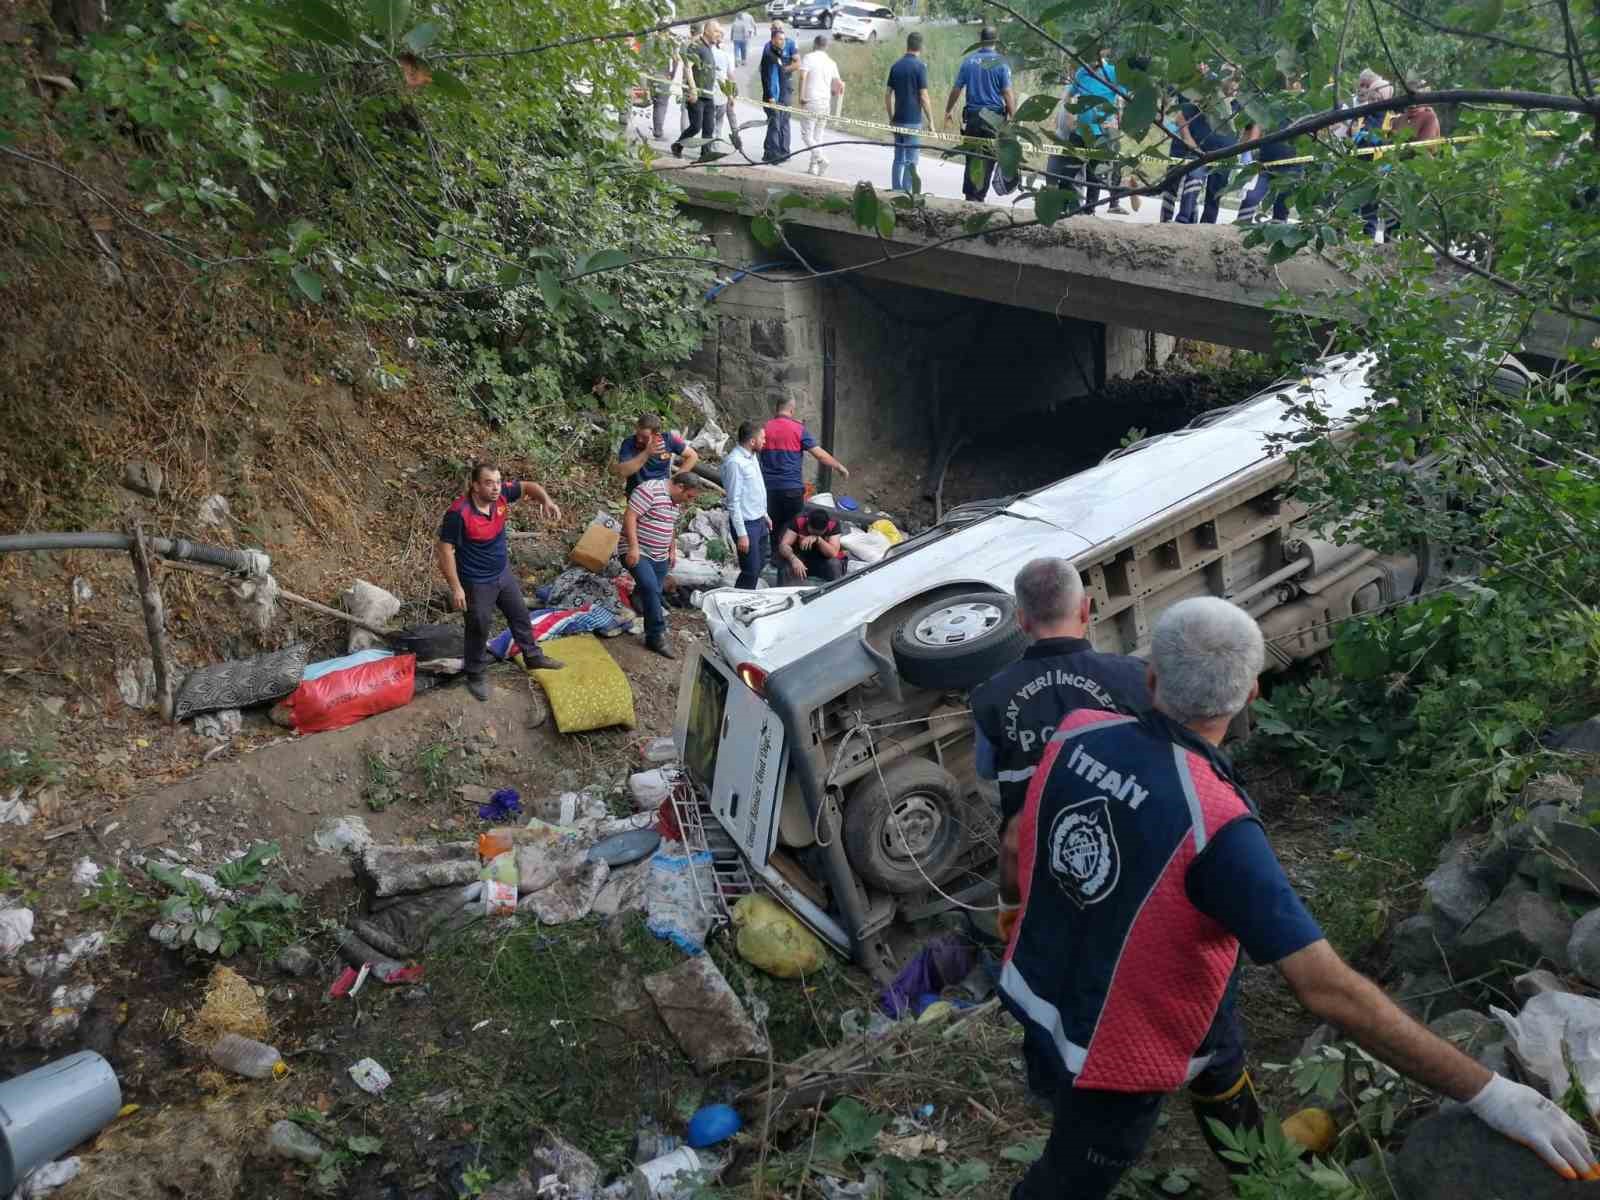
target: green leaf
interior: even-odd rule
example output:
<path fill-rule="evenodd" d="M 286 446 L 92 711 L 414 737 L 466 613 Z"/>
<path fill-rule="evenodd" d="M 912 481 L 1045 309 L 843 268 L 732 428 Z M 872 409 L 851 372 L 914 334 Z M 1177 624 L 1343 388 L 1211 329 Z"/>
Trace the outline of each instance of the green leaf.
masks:
<path fill-rule="evenodd" d="M 432 86 L 449 98 L 456 100 L 471 100 L 471 92 L 460 78 L 451 72 L 441 69 L 431 69 L 432 79 Z"/>
<path fill-rule="evenodd" d="M 280 11 L 279 17 L 295 30 L 311 40 L 333 45 L 348 45 L 356 41 L 356 32 L 343 15 L 323 0 L 292 0 Z"/>
<path fill-rule="evenodd" d="M 367 8 L 370 19 L 381 35 L 391 43 L 401 36 L 401 31 L 409 20 L 411 8 L 410 0 L 368 0 Z"/>
<path fill-rule="evenodd" d="M 773 220 L 765 215 L 756 215 L 751 222 L 751 232 L 756 241 L 767 248 L 777 248 L 781 243 L 777 228 Z"/>
<path fill-rule="evenodd" d="M 554 309 L 560 306 L 563 295 L 562 285 L 555 271 L 548 269 L 540 269 L 536 274 L 536 282 L 546 303 L 550 308 Z"/>
<path fill-rule="evenodd" d="M 1072 192 L 1064 188 L 1046 188 L 1034 196 L 1034 211 L 1038 220 L 1048 226 L 1058 220 L 1072 205 L 1075 198 Z"/>
<path fill-rule="evenodd" d="M 276 841 L 255 843 L 246 854 L 237 859 L 224 863 L 215 873 L 217 881 L 224 887 L 233 888 L 253 884 L 261 877 L 263 864 L 281 853 L 281 847 Z M 318 292 L 312 299 L 321 300 L 321 287 L 318 279 Z"/>
<path fill-rule="evenodd" d="M 851 208 L 853 220 L 857 226 L 870 230 L 876 226 L 879 203 L 876 193 L 871 184 L 863 181 L 857 184 L 852 197 Z"/>
<path fill-rule="evenodd" d="M 810 208 L 816 204 L 812 198 L 798 193 L 787 193 L 778 199 L 776 206 L 780 213 L 796 208 Z"/>
<path fill-rule="evenodd" d="M 708 203 L 727 204 L 737 205 L 742 203 L 744 198 L 742 194 L 736 191 L 727 191 L 719 190 L 699 194 L 699 199 Z"/>
<path fill-rule="evenodd" d="M 294 281 L 302 293 L 313 302 L 321 302 L 323 298 L 323 282 L 321 278 L 316 272 L 305 266 L 295 266 L 291 273 Z"/>
<path fill-rule="evenodd" d="M 1020 167 L 1022 151 L 1020 144 L 1013 137 L 1005 137 L 996 141 L 994 149 L 999 169 L 1008 177 L 1015 177 Z"/>
<path fill-rule="evenodd" d="M 583 295 L 593 309 L 600 312 L 607 313 L 614 312 L 618 307 L 618 300 L 610 294 L 602 291 L 586 290 Z"/>
<path fill-rule="evenodd" d="M 1134 91 L 1125 108 L 1123 119 L 1123 127 L 1126 132 L 1136 137 L 1156 118 L 1159 100 L 1159 91 L 1154 87 L 1143 87 Z"/>
<path fill-rule="evenodd" d="M 413 54 L 420 55 L 434 42 L 443 29 L 442 23 L 435 21 L 424 21 L 408 32 L 403 40 L 403 46 Z"/>
<path fill-rule="evenodd" d="M 521 285 L 525 278 L 525 273 L 521 267 L 514 265 L 505 265 L 497 273 L 496 280 L 500 287 L 513 288 Z"/>
<path fill-rule="evenodd" d="M 359 1155 L 371 1155 L 379 1153 L 383 1146 L 383 1140 L 377 1136 L 367 1135 L 349 1136 L 346 1141 L 347 1148 L 352 1152 Z"/>
<path fill-rule="evenodd" d="M 1032 95 L 1020 106 L 1013 119 L 1017 122 L 1038 122 L 1047 119 L 1054 112 L 1057 102 L 1056 97 L 1050 92 L 1040 92 Z"/>
<path fill-rule="evenodd" d="M 596 252 L 585 259 L 581 264 L 577 273 L 584 274 L 616 269 L 629 263 L 632 257 L 628 252 L 620 249 L 607 249 Z"/>
<path fill-rule="evenodd" d="M 967 218 L 963 222 L 963 230 L 969 234 L 975 234 L 986 228 L 992 221 L 995 215 L 992 210 L 985 210 Z"/>
<path fill-rule="evenodd" d="M 880 205 L 877 214 L 877 230 L 880 236 L 884 238 L 892 237 L 896 222 L 896 215 L 892 205 Z"/>

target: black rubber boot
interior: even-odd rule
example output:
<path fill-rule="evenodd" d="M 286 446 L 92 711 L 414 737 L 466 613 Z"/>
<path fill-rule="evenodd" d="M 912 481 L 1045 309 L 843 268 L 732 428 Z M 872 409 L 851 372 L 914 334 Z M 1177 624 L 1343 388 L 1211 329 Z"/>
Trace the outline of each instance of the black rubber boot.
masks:
<path fill-rule="evenodd" d="M 1235 1083 L 1223 1092 L 1213 1096 L 1190 1095 L 1191 1105 L 1207 1147 L 1230 1174 L 1242 1174 L 1249 1165 L 1233 1162 L 1222 1156 L 1226 1147 L 1211 1128 L 1210 1121 L 1215 1120 L 1232 1130 L 1260 1130 L 1263 1124 L 1262 1112 L 1248 1070 L 1243 1070 Z"/>
<path fill-rule="evenodd" d="M 468 676 L 466 686 L 471 695 L 480 702 L 487 702 L 490 695 L 490 686 L 485 676 Z"/>

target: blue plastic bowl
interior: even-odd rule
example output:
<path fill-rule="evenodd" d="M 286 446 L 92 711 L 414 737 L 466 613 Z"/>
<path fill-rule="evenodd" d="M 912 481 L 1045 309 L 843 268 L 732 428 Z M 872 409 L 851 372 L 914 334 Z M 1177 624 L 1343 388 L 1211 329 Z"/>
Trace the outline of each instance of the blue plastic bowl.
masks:
<path fill-rule="evenodd" d="M 846 511 L 857 511 L 859 508 L 859 504 L 853 497 L 847 496 L 841 496 L 836 499 L 836 506 Z"/>

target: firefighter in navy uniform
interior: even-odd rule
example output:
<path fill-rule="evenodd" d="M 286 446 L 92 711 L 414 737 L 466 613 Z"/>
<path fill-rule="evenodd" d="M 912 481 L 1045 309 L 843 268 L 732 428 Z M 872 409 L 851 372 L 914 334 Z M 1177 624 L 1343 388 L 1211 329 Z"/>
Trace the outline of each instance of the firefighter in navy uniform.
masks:
<path fill-rule="evenodd" d="M 1048 1054 L 1056 1080 L 1053 1127 L 1044 1152 L 1014 1188 L 1013 1200 L 1102 1200 L 1143 1153 L 1166 1093 L 1188 1086 L 1206 1138 L 1217 1146 L 1206 1117 L 1236 1128 L 1259 1122 L 1233 999 L 1241 947 L 1257 963 L 1275 965 L 1302 1005 L 1403 1074 L 1466 1105 L 1484 1124 L 1527 1147 L 1566 1179 L 1600 1177 L 1583 1129 L 1547 1098 L 1488 1070 L 1413 1020 L 1332 950 L 1286 878 L 1219 746 L 1231 719 L 1255 697 L 1265 652 L 1259 627 L 1241 608 L 1215 597 L 1195 597 L 1169 608 L 1154 629 L 1148 680 L 1154 709 L 1138 716 L 1082 708 L 1062 719 L 1028 788 L 1024 807 L 1007 829 L 1001 852 L 1001 930 L 1007 941 L 999 985 L 1003 1003 L 1032 1036 L 1024 1054 Z"/>
<path fill-rule="evenodd" d="M 1038 558 L 1019 570 L 1014 586 L 1020 626 L 1033 641 L 1023 657 L 974 690 L 970 698 L 976 729 L 978 777 L 998 782 L 1002 822 L 1009 822 L 1022 807 L 1028 784 L 1058 723 L 1070 712 L 1083 708 L 1131 713 L 1149 709 L 1151 701 L 1145 682 L 1146 665 L 1138 658 L 1095 651 L 1086 639 L 1091 605 L 1077 570 L 1063 558 Z"/>

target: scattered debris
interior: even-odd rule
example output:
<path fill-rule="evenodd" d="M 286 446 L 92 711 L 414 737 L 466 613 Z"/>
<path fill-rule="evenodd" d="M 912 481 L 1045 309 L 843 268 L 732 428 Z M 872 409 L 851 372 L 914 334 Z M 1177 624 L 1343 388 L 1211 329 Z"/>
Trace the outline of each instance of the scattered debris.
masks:
<path fill-rule="evenodd" d="M 153 660 L 148 655 L 117 667 L 115 678 L 119 695 L 127 706 L 141 711 L 150 708 L 155 702 L 156 684 Z"/>
<path fill-rule="evenodd" d="M 487 803 L 480 806 L 477 811 L 480 819 L 495 822 L 505 822 L 522 811 L 519 793 L 513 788 L 502 788 L 492 793 Z"/>
<path fill-rule="evenodd" d="M 948 1147 L 947 1141 L 930 1133 L 917 1133 L 900 1136 L 893 1135 L 887 1130 L 883 1130 L 878 1133 L 877 1146 L 882 1152 L 892 1157 L 904 1160 L 912 1160 L 920 1157 L 926 1153 L 944 1153 Z"/>
<path fill-rule="evenodd" d="M 374 1059 L 365 1058 L 350 1067 L 348 1072 L 353 1081 L 363 1090 L 373 1095 L 380 1095 L 390 1086 L 392 1079 L 386 1070 Z"/>
<path fill-rule="evenodd" d="M 416 694 L 416 656 L 376 650 L 366 650 L 307 667 L 307 675 L 276 708 L 286 711 L 292 727 L 302 733 L 327 732 L 345 728 L 371 716 L 409 705 Z"/>
<path fill-rule="evenodd" d="M 247 659 L 233 660 L 198 668 L 186 675 L 173 701 L 173 720 L 181 721 L 201 713 L 225 709 L 237 709 L 270 702 L 293 692 L 298 686 L 308 661 L 308 648 L 301 642 L 284 649 L 260 654 Z"/>
<path fill-rule="evenodd" d="M 565 924 L 588 915 L 609 875 L 610 867 L 603 862 L 580 862 L 546 886 L 524 896 L 516 905 L 516 911 L 534 915 L 542 924 L 551 925 Z"/>
<path fill-rule="evenodd" d="M 194 719 L 193 729 L 197 736 L 218 740 L 225 740 L 242 731 L 243 715 L 240 709 L 229 708 L 199 715 Z"/>
<path fill-rule="evenodd" d="M 39 1200 L 78 1177 L 82 1168 L 82 1161 L 79 1157 L 73 1156 L 43 1165 L 31 1172 L 21 1181 L 16 1193 L 17 1200 Z"/>
<path fill-rule="evenodd" d="M 123 487 L 152 499 L 159 498 L 164 482 L 164 474 L 161 467 L 148 461 L 138 460 L 125 464 L 121 483 Z"/>
<path fill-rule="evenodd" d="M 374 838 L 363 817 L 358 815 L 349 815 L 335 818 L 324 822 L 313 835 L 313 844 L 316 849 L 325 853 L 351 852 L 359 854 L 374 844 Z"/>
<path fill-rule="evenodd" d="M 1564 1100 L 1575 1073 L 1591 1113 L 1600 1105 L 1600 1000 L 1564 992 L 1545 992 L 1528 999 L 1518 1016 L 1491 1005 L 1490 1012 L 1505 1026 L 1517 1061 L 1530 1082 L 1559 1104 Z"/>
<path fill-rule="evenodd" d="M 742 1120 L 737 1111 L 727 1104 L 713 1104 L 701 1108 L 693 1114 L 687 1126 L 685 1139 L 690 1148 L 701 1149 L 718 1144 L 736 1135 L 742 1127 Z"/>
<path fill-rule="evenodd" d="M 215 527 L 225 525 L 231 518 L 231 507 L 227 499 L 220 494 L 212 494 L 203 498 L 197 506 L 196 519 L 201 526 Z"/>
<path fill-rule="evenodd" d="M 667 971 L 646 977 L 643 982 L 663 1021 L 698 1070 L 706 1071 L 741 1058 L 763 1058 L 768 1052 L 768 1043 L 710 957 L 702 953 Z"/>
<path fill-rule="evenodd" d="M 91 888 L 97 884 L 101 874 L 101 867 L 90 858 L 84 856 L 74 866 L 71 878 L 73 884 L 80 887 Z"/>
<path fill-rule="evenodd" d="M 15 954 L 21 946 L 33 940 L 34 912 L 30 909 L 21 907 L 0 909 L 0 958 L 8 958 Z"/>
<path fill-rule="evenodd" d="M 93 1000 L 97 990 L 93 985 L 68 986 L 59 984 L 51 993 L 51 1012 L 35 1024 L 32 1032 L 35 1044 L 44 1049 L 50 1049 L 78 1030 L 85 1010 Z"/>
<path fill-rule="evenodd" d="M 732 922 L 736 929 L 736 950 L 743 959 L 759 969 L 778 978 L 790 979 L 814 973 L 822 966 L 825 952 L 821 942 L 790 913 L 767 896 L 752 893 L 739 899 L 733 907 Z"/>
<path fill-rule="evenodd" d="M 651 861 L 651 877 L 647 895 L 647 928 L 657 937 L 671 942 L 690 955 L 703 953 L 705 939 L 715 920 L 701 904 L 693 873 L 696 866 L 708 872 L 713 861 L 709 850 L 687 855 L 662 849 Z"/>
<path fill-rule="evenodd" d="M 638 829 L 619 833 L 603 839 L 590 848 L 586 855 L 591 862 L 602 862 L 613 868 L 630 865 L 649 857 L 658 849 L 662 839 L 659 831 L 652 829 Z"/>
<path fill-rule="evenodd" d="M 841 1013 L 839 1019 L 841 1031 L 846 1038 L 853 1039 L 867 1038 L 873 1040 L 879 1039 L 894 1031 L 896 1022 L 875 1008 L 865 1018 L 864 1024 L 862 1009 L 852 1008 Z"/>
<path fill-rule="evenodd" d="M 672 737 L 658 737 L 648 739 L 639 746 L 640 757 L 644 762 L 660 765 L 675 763 L 678 757 L 676 746 Z"/>
<path fill-rule="evenodd" d="M 586 571 L 596 573 L 602 572 L 616 553 L 622 527 L 616 518 L 602 511 L 597 511 L 569 554 L 569 561 Z"/>
<path fill-rule="evenodd" d="M 729 436 L 714 419 L 708 416 L 702 429 L 688 444 L 699 453 L 705 456 L 719 458 L 723 457 L 728 448 Z"/>
<path fill-rule="evenodd" d="M 249 1038 L 264 1038 L 269 1031 L 266 1009 L 251 984 L 230 967 L 218 964 L 213 969 L 208 980 L 204 1001 L 194 1023 L 196 1037 L 203 1045 L 230 1033 Z"/>
<path fill-rule="evenodd" d="M 365 580 L 358 579 L 340 595 L 341 604 L 346 611 L 369 627 L 384 628 L 400 613 L 401 601 L 388 591 Z M 347 651 L 354 652 L 383 646 L 383 639 L 371 629 L 352 625 L 347 644 Z"/>
<path fill-rule="evenodd" d="M 592 912 L 605 917 L 612 917 L 624 912 L 635 911 L 643 912 L 646 907 L 646 898 L 651 876 L 649 870 L 642 867 L 631 869 L 612 869 L 604 885 L 594 900 Z"/>
<path fill-rule="evenodd" d="M 380 898 L 423 891 L 446 886 L 463 884 L 477 880 L 480 868 L 475 841 L 405 846 L 367 844 L 362 848 L 356 861 L 356 874 L 372 895 Z"/>
<path fill-rule="evenodd" d="M 880 994 L 879 1003 L 885 1013 L 896 1019 L 910 1013 L 919 1014 L 927 1005 L 918 1003 L 920 998 L 930 994 L 936 999 L 945 988 L 960 983 L 972 970 L 977 960 L 977 953 L 972 944 L 958 935 L 946 935 L 931 940 L 896 976 L 890 985 Z"/>
<path fill-rule="evenodd" d="M 311 1164 L 317 1164 L 326 1150 L 325 1145 L 316 1136 L 293 1121 L 285 1119 L 277 1121 L 269 1128 L 267 1146 L 269 1153 L 288 1160 Z"/>
<path fill-rule="evenodd" d="M 666 1200 L 673 1197 L 687 1197 L 699 1192 L 706 1181 L 702 1160 L 693 1148 L 684 1146 L 652 1160 L 638 1165 L 633 1172 L 634 1194 L 635 1200 Z"/>
<path fill-rule="evenodd" d="M 281 1077 L 287 1073 L 287 1066 L 278 1050 L 271 1045 L 232 1033 L 225 1033 L 210 1048 L 209 1057 L 216 1065 L 243 1077 L 258 1080 Z"/>
<path fill-rule="evenodd" d="M 675 782 L 676 772 L 663 768 L 631 774 L 628 780 L 628 787 L 635 811 L 654 811 L 670 796 Z"/>
<path fill-rule="evenodd" d="M 538 1195 L 576 1200 L 593 1196 L 599 1187 L 600 1171 L 594 1160 L 569 1142 L 545 1129 L 534 1134 L 529 1161 L 530 1174 L 538 1181 Z"/>
<path fill-rule="evenodd" d="M 0 825 L 10 825 L 25 826 L 31 823 L 36 813 L 35 806 L 24 803 L 21 798 L 23 789 L 18 786 L 8 799 L 0 800 Z"/>
<path fill-rule="evenodd" d="M 23 964 L 28 974 L 35 978 L 55 978 L 64 974 L 80 961 L 101 954 L 109 943 L 108 934 L 104 931 L 94 931 L 68 939 L 60 953 L 54 955 L 31 958 Z"/>

